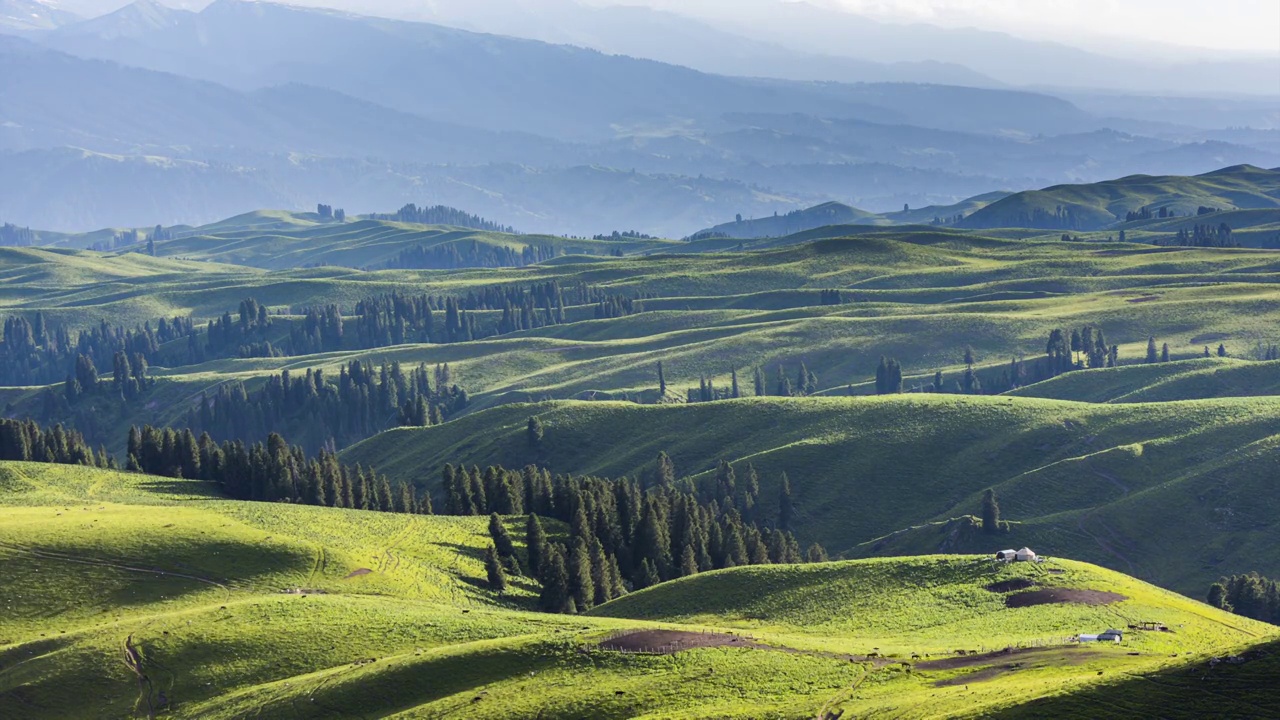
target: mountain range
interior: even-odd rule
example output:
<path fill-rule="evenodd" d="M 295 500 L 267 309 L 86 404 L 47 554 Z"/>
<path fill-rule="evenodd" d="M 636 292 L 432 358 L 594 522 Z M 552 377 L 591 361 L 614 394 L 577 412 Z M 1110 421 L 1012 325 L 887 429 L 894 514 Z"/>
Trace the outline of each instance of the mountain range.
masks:
<path fill-rule="evenodd" d="M 738 214 L 759 218 L 835 201 L 879 214 L 903 207 L 948 206 L 975 195 L 1101 180 L 1139 172 L 1194 174 L 1234 164 L 1280 165 L 1280 130 L 1266 128 L 1266 101 L 1223 100 L 1216 116 L 1201 103 L 1081 96 L 1072 101 L 1050 94 L 1003 88 L 902 82 L 841 83 L 720 75 L 658 61 L 437 25 L 238 0 L 218 0 L 196 13 L 142 0 L 104 16 L 78 22 L 33 0 L 8 0 L 10 7 L 46 13 L 49 27 L 0 40 L 0 152 L 17 177 L 0 203 L 0 221 L 63 230 L 212 221 L 252 206 L 304 209 L 326 201 L 355 212 L 385 211 L 405 203 L 444 204 L 499 218 L 530 231 L 587 235 L 629 229 L 679 238 Z M 610 8 L 609 12 L 630 12 L 677 29 L 676 16 L 648 10 Z M 585 192 L 603 205 L 583 204 L 578 178 L 592 178 Z M 1256 130 L 1227 130 L 1226 115 L 1236 124 L 1259 120 Z M 180 186 L 200 189 L 191 198 L 174 196 Z"/>

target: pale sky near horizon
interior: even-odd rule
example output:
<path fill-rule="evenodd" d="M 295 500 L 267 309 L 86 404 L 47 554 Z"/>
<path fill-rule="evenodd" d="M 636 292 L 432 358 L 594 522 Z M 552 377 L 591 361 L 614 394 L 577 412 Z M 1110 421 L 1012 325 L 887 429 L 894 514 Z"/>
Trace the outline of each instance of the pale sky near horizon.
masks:
<path fill-rule="evenodd" d="M 823 0 L 822 4 L 838 6 L 857 13 L 892 21 L 916 21 L 947 26 L 971 26 L 1041 39 L 1070 40 L 1063 34 L 1074 32 L 1095 35 L 1130 37 L 1151 42 L 1229 50 L 1280 52 L 1280 0 L 1064 0 Z"/>
<path fill-rule="evenodd" d="M 926 23 L 949 27 L 971 27 L 1075 45 L 1096 46 L 1110 37 L 1164 44 L 1280 55 L 1280 0 L 1065 0 L 803 0 L 814 4 L 841 9 L 886 21 Z M 737 15 L 742 6 L 739 0 L 578 0 L 588 5 L 647 5 L 678 12 L 684 7 L 697 6 L 703 15 Z M 333 3 L 322 0 L 278 0 L 287 4 L 356 7 L 369 14 L 394 14 L 416 4 L 431 6 L 435 0 L 345 0 Z M 103 14 L 127 4 L 132 0 L 44 0 L 87 14 Z M 198 9 L 212 0 L 158 0 L 166 5 Z M 478 12 L 487 4 L 506 5 L 513 0 L 464 0 Z M 527 7 L 554 0 L 514 0 Z"/>

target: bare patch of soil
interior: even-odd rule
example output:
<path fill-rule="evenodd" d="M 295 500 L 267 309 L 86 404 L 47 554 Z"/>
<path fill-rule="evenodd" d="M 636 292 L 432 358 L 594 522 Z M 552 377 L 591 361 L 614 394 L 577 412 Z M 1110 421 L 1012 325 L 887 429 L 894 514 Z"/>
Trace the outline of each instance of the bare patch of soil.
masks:
<path fill-rule="evenodd" d="M 1089 605 L 1105 605 L 1128 600 L 1127 596 L 1112 592 L 1096 590 L 1060 588 L 1044 588 L 1044 589 L 1014 594 L 1006 598 L 1006 606 L 1010 608 L 1016 608 L 1050 604 L 1066 604 L 1071 603 Z"/>
<path fill-rule="evenodd" d="M 952 678 L 937 681 L 933 683 L 934 687 L 949 687 L 965 685 L 992 680 L 1002 675 L 1018 670 L 1020 666 L 1013 664 L 986 668 Z"/>
<path fill-rule="evenodd" d="M 1160 299 L 1160 296 L 1156 295 L 1147 296 L 1129 299 L 1125 302 L 1132 303 L 1143 303 L 1155 301 Z"/>
<path fill-rule="evenodd" d="M 757 648 L 762 647 L 751 640 L 740 636 L 721 633 L 707 633 L 667 630 L 647 630 L 628 633 L 600 642 L 599 647 L 605 650 L 659 654 L 672 654 L 691 649 L 723 647 L 744 647 Z"/>
<path fill-rule="evenodd" d="M 1014 578 L 1008 580 L 997 582 L 986 586 L 985 589 L 991 592 L 1001 594 L 1024 590 L 1034 587 L 1036 585 L 1035 581 L 1027 578 Z"/>
<path fill-rule="evenodd" d="M 374 571 L 368 568 L 360 568 L 348 574 L 344 579 L 351 579 L 362 576 L 370 574 Z"/>
<path fill-rule="evenodd" d="M 942 671 L 983 666 L 1016 658 L 1021 665 L 1033 662 L 1054 662 L 1058 664 L 1078 664 L 1098 655 L 1096 651 L 1082 649 L 1077 644 L 1048 648 L 1010 648 L 983 654 L 973 654 L 919 662 L 914 666 L 920 671 Z"/>

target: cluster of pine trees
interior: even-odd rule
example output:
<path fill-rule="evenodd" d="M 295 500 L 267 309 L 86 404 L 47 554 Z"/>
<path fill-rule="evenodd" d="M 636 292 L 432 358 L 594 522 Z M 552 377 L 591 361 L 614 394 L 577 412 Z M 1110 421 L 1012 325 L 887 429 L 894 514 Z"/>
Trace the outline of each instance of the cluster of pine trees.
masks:
<path fill-rule="evenodd" d="M 1030 211 L 1022 210 L 1012 217 L 1001 219 L 1000 224 L 1009 226 L 1063 230 L 1083 230 L 1085 222 L 1073 207 L 1059 205 L 1051 212 L 1043 208 L 1034 208 Z"/>
<path fill-rule="evenodd" d="M 642 299 L 653 296 L 647 294 L 631 297 L 613 294 L 596 287 L 586 285 L 562 288 L 557 281 L 527 285 L 494 285 L 468 291 L 465 295 L 451 296 L 384 294 L 365 298 L 356 303 L 354 316 L 344 324 L 336 306 L 303 309 L 304 324 L 291 330 L 289 353 L 300 354 L 339 349 L 345 343 L 359 349 L 369 349 L 407 343 L 427 343 L 444 344 L 462 342 L 564 323 L 569 306 L 595 304 L 596 317 L 619 317 L 643 311 Z M 476 312 L 501 311 L 502 315 L 496 324 L 477 319 Z M 350 339 L 353 327 L 356 340 L 353 345 Z"/>
<path fill-rule="evenodd" d="M 6 318 L 0 344 L 0 386 L 49 385 L 80 376 L 77 367 L 86 363 L 99 373 L 113 370 L 117 355 L 121 352 L 135 364 L 152 362 L 162 344 L 181 338 L 191 331 L 191 320 L 184 318 L 160 319 L 153 330 L 150 321 L 132 330 L 102 322 L 74 335 L 63 327 L 52 328 L 38 312 L 32 320 L 19 316 Z"/>
<path fill-rule="evenodd" d="M 442 486 L 446 514 L 479 515 L 490 514 L 493 539 L 489 577 L 496 590 L 505 586 L 505 572 L 527 572 L 541 582 L 540 608 L 549 612 L 580 612 L 630 590 L 638 590 L 663 581 L 713 569 L 743 565 L 827 560 L 825 550 L 815 543 L 803 557 L 789 528 L 794 513 L 789 480 L 783 475 L 777 515 L 767 520 L 759 506 L 759 479 L 750 464 L 741 483 L 730 463 L 721 462 L 713 478 L 700 487 L 688 479 L 676 482 L 674 468 L 664 453 L 658 459 L 658 477 L 648 490 L 634 480 L 560 476 L 530 465 L 520 472 L 499 467 L 464 469 L 448 465 L 443 469 Z M 522 563 L 497 516 L 527 514 L 525 559 Z M 570 530 L 564 544 L 549 540 L 541 519 L 550 518 L 566 524 Z"/>
<path fill-rule="evenodd" d="M 553 259 L 563 254 L 559 248 L 545 244 L 528 244 L 518 251 L 505 245 L 492 245 L 474 240 L 429 246 L 421 245 L 403 250 L 385 266 L 389 269 L 438 269 L 523 267 Z"/>
<path fill-rule="evenodd" d="M 794 381 L 783 364 L 776 366 L 774 381 L 771 388 L 766 380 L 764 371 L 760 366 L 753 367 L 753 395 L 757 397 L 773 396 L 782 397 L 798 397 L 812 395 L 818 392 L 818 379 L 815 373 L 810 370 L 805 362 L 801 361 Z M 686 394 L 688 403 L 708 402 L 746 397 L 745 391 L 741 388 L 736 370 L 730 372 L 730 383 L 728 387 L 716 387 L 714 378 L 700 377 L 700 387 L 688 389 Z M 665 395 L 665 375 L 660 362 L 658 368 L 659 375 L 660 392 Z"/>
<path fill-rule="evenodd" d="M 445 225 L 485 231 L 512 234 L 518 234 L 514 228 L 496 223 L 451 207 L 440 205 L 420 208 L 411 203 L 404 206 L 394 214 L 378 214 L 373 216 L 374 219 L 409 223 L 435 225 Z"/>
<path fill-rule="evenodd" d="M 1074 329 L 1068 334 L 1066 330 L 1058 329 L 1051 331 L 1046 347 L 1046 362 L 1042 365 L 1037 365 L 1037 379 L 1047 379 L 1076 369 L 1114 367 L 1118 365 L 1119 345 L 1108 345 L 1103 329 L 1086 326 L 1080 329 Z"/>
<path fill-rule="evenodd" d="M 1162 219 L 1174 217 L 1178 216 L 1177 212 L 1167 207 L 1162 207 L 1154 212 L 1149 206 L 1145 206 L 1136 211 L 1130 211 L 1126 213 L 1126 222 L 1149 220 L 1157 218 Z"/>
<path fill-rule="evenodd" d="M 266 337 L 273 324 L 268 308 L 251 297 L 240 302 L 236 317 L 226 311 L 219 319 L 209 321 L 206 327 L 205 341 L 202 346 L 194 334 L 189 337 L 189 363 L 194 364 L 213 358 L 230 356 L 243 357 L 274 357 L 284 355 L 283 349 L 274 348 Z"/>
<path fill-rule="evenodd" d="M 1211 586 L 1208 596 L 1208 604 L 1218 608 L 1260 621 L 1271 623 L 1280 622 L 1280 584 L 1255 572 L 1249 574 L 1224 577 Z"/>
<path fill-rule="evenodd" d="M 1161 348 L 1157 348 L 1156 340 L 1153 336 L 1149 338 L 1144 361 L 1145 364 L 1152 364 L 1171 361 L 1169 345 L 1165 342 Z"/>
<path fill-rule="evenodd" d="M 319 368 L 301 373 L 286 371 L 270 377 L 262 387 L 251 392 L 241 382 L 224 384 L 211 396 L 203 394 L 197 406 L 188 411 L 186 426 L 198 432 L 206 432 L 219 441 L 242 440 L 280 432 L 301 441 L 302 446 L 310 450 L 341 448 L 392 427 L 438 425 L 467 406 L 467 393 L 455 384 L 447 365 L 437 366 L 433 373 L 423 363 L 406 374 L 399 363 L 383 364 L 376 369 L 371 363 L 352 360 L 332 382 Z"/>
<path fill-rule="evenodd" d="M 643 312 L 643 303 L 628 297 L 613 295 L 608 298 L 600 300 L 594 308 L 594 319 L 611 319 L 624 317 Z"/>
<path fill-rule="evenodd" d="M 19 247 L 31 246 L 36 244 L 36 235 L 29 228 L 23 227 L 19 227 L 10 223 L 4 223 L 0 228 L 0 246 Z"/>
<path fill-rule="evenodd" d="M 820 291 L 820 303 L 824 306 L 830 306 L 839 305 L 844 302 L 842 296 L 841 291 L 837 289 L 833 289 L 827 290 L 825 289 Z"/>
<path fill-rule="evenodd" d="M 109 385 L 100 378 L 92 362 L 84 354 L 77 357 L 73 374 L 68 375 L 64 383 L 64 396 L 69 406 L 75 406 L 85 395 L 96 395 L 109 388 L 123 401 L 137 399 L 153 382 L 148 375 L 148 365 L 143 354 L 135 354 L 131 363 L 128 355 L 121 351 L 116 353 L 113 359 L 113 382 Z"/>
<path fill-rule="evenodd" d="M 903 389 L 903 376 L 901 364 L 895 359 L 882 356 L 877 367 L 875 385 L 877 394 L 881 395 L 902 393 Z M 941 373 L 939 373 L 939 389 L 941 381 Z"/>
<path fill-rule="evenodd" d="M 649 240 L 658 239 L 653 236 L 636 231 L 624 231 L 620 232 L 616 230 L 609 234 L 598 234 L 593 237 L 594 240 L 601 241 L 641 240 Z"/>
<path fill-rule="evenodd" d="M 1156 239 L 1155 244 L 1165 246 L 1201 247 L 1212 248 L 1226 248 L 1239 247 L 1239 243 L 1234 241 L 1231 227 L 1224 222 L 1216 226 L 1196 223 L 1190 231 L 1184 228 L 1179 230 L 1173 237 Z"/>
<path fill-rule="evenodd" d="M 248 445 L 238 440 L 218 444 L 205 432 L 197 439 L 189 428 L 179 431 L 167 428 L 146 427 L 129 429 L 127 469 L 159 476 L 202 480 L 218 484 L 225 495 L 238 501 L 279 502 L 391 512 L 431 514 L 430 496 L 419 497 L 411 484 L 403 483 L 393 487 L 388 479 L 373 472 L 341 464 L 333 453 L 323 450 L 310 459 L 301 447 L 291 446 L 279 434 L 271 433 L 265 442 Z"/>
<path fill-rule="evenodd" d="M 81 434 L 73 430 L 66 430 L 59 423 L 46 430 L 33 421 L 24 421 L 0 418 L 0 460 L 77 465 L 105 468 L 115 468 L 115 461 L 100 447 L 96 453 L 86 442 Z"/>
<path fill-rule="evenodd" d="M 332 205 L 322 204 L 317 204 L 317 213 L 320 218 L 324 220 L 333 220 L 340 223 L 345 222 L 346 216 L 345 210 L 341 208 L 335 209 Z"/>

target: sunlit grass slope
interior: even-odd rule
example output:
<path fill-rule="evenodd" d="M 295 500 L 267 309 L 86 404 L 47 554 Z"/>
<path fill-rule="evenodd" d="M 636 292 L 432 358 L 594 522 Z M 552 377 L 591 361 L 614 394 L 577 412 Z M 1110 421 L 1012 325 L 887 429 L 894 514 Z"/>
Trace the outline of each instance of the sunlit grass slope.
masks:
<path fill-rule="evenodd" d="M 945 556 L 858 560 L 814 565 L 745 567 L 699 574 L 629 595 L 591 611 L 595 616 L 720 625 L 746 630 L 800 636 L 815 647 L 879 649 L 883 654 L 947 654 L 956 649 L 990 650 L 1149 622 L 1163 623 L 1179 633 L 1137 633 L 1130 647 L 1156 652 L 1206 650 L 1266 637 L 1274 631 L 1270 626 L 1226 613 L 1115 572 L 1079 562 L 1051 558 L 1048 563 L 1004 565 L 986 556 Z M 1011 595 L 1051 588 L 1100 591 L 1125 596 L 1125 600 L 1108 604 L 1054 603 L 1012 608 L 1005 605 Z"/>
<path fill-rule="evenodd" d="M 611 249 L 661 248 L 662 243 L 655 241 L 609 241 L 573 240 L 552 236 L 518 235 L 461 228 L 364 219 L 357 219 L 346 222 L 320 221 L 314 216 L 275 213 L 254 213 L 196 229 L 191 235 L 159 244 L 156 252 L 161 255 L 213 260 L 269 269 L 282 269 L 321 265 L 332 265 L 355 268 L 383 268 L 402 251 L 420 247 L 431 248 L 455 245 L 464 250 L 473 245 L 510 248 L 518 253 L 529 245 L 555 248 L 562 254 L 608 255 Z"/>
<path fill-rule="evenodd" d="M 818 540 L 834 552 L 914 554 L 958 550 L 985 552 L 997 545 L 1037 542 L 1046 552 L 1086 559 L 1199 597 L 1225 568 L 1246 567 L 1264 572 L 1280 571 L 1280 554 L 1274 550 L 1280 495 L 1272 479 L 1280 459 L 1280 398 L 1239 398 L 1169 403 L 1091 404 L 1011 397 L 965 397 L 927 394 L 876 398 L 764 398 L 680 406 L 564 402 L 498 407 L 434 428 L 393 430 L 352 447 L 344 457 L 435 490 L 444 462 L 519 467 L 534 461 L 559 472 L 636 476 L 651 472 L 658 451 L 670 453 L 680 474 L 695 475 L 712 471 L 719 460 L 754 464 L 762 479 L 762 512 L 776 513 L 776 493 L 781 473 L 789 473 L 798 507 L 797 529 L 804 540 Z M 982 491 L 995 486 L 1006 518 L 1015 521 L 1012 537 L 953 536 L 943 525 L 905 546 L 901 538 L 858 548 L 853 547 L 928 520 L 942 521 L 979 512 Z M 546 431 L 540 448 L 530 448 L 524 428 L 531 415 L 539 417 Z"/>
<path fill-rule="evenodd" d="M 1275 637 L 1276 628 L 1230 615 L 1117 573 L 1069 560 L 1052 560 L 1042 565 L 997 565 L 985 556 L 938 556 L 857 561 L 810 566 L 732 568 L 682 579 L 621 598 L 592 612 L 601 616 L 695 623 L 712 623 L 770 637 L 794 647 L 878 654 L 897 662 L 912 659 L 916 676 L 909 681 L 878 678 L 855 686 L 836 706 L 857 717 L 983 715 L 993 708 L 1064 694 L 1066 707 L 1083 707 L 1071 700 L 1082 684 L 1137 673 L 1179 670 L 1229 649 L 1233 651 Z M 955 658 L 957 650 L 982 653 L 1003 648 L 1052 648 L 1077 633 L 1094 633 L 1113 627 L 1126 631 L 1123 646 L 1094 646 L 1066 652 L 1050 649 L 1011 653 L 1004 659 L 949 673 L 941 684 L 929 670 L 933 658 Z M 1054 590 L 1112 592 L 1119 601 L 1103 604 L 1059 603 L 1007 608 L 1006 604 L 1021 593 Z M 1164 624 L 1172 632 L 1143 632 L 1129 629 L 1145 622 Z M 1087 690 L 1086 697 L 1101 698 L 1106 691 Z M 1157 714 L 1155 704 L 1140 709 Z"/>
<path fill-rule="evenodd" d="M 62 466 L 0 463 L 0 551 L 6 575 L 0 598 L 0 715 L 13 718 L 164 717 L 184 718 L 465 717 L 471 718 L 814 717 L 824 712 L 900 715 L 978 716 L 1053 692 L 1080 692 L 1116 673 L 1162 673 L 1269 638 L 1274 629 L 1228 615 L 1100 568 L 1064 561 L 1041 567 L 996 568 L 980 558 L 889 559 L 813 566 L 752 568 L 713 573 L 659 586 L 578 617 L 533 614 L 519 608 L 529 586 L 519 579 L 514 596 L 499 599 L 482 589 L 479 550 L 486 542 L 483 518 L 431 518 L 220 500 L 199 483 Z M 1039 649 L 1012 657 L 978 657 L 959 665 L 926 663 L 953 651 L 1061 641 L 1063 636 L 1138 620 L 1165 622 L 1174 633 L 1129 636 L 1123 647 Z M 688 633 L 747 631 L 735 646 L 695 649 L 674 655 L 623 654 L 599 648 L 601 639 L 657 628 Z M 1051 587 L 1112 591 L 1130 598 L 1114 605 L 1003 608 L 1006 592 L 983 589 L 992 582 L 1023 578 Z M 869 660 L 869 651 L 894 657 Z"/>
<path fill-rule="evenodd" d="M 1280 395 L 1280 362 L 1256 362 L 1213 357 L 1179 362 L 1133 365 L 1081 373 L 1070 373 L 1012 391 L 1008 395 L 1106 403 L 1156 402 L 1191 399 Z"/>
<path fill-rule="evenodd" d="M 1128 212 L 1148 207 L 1155 211 L 1165 207 L 1182 215 L 1196 215 L 1200 206 L 1223 210 L 1246 209 L 1273 209 L 1280 205 L 1280 171 L 1242 165 L 1223 169 L 1193 177 L 1136 175 L 1092 184 L 1055 186 L 1041 190 L 1020 192 L 986 206 L 963 220 L 962 226 L 970 228 L 1029 227 L 1056 227 L 1035 221 L 1035 213 L 1051 219 L 1059 209 L 1071 210 L 1077 221 L 1075 229 L 1091 230 L 1123 222 Z"/>

